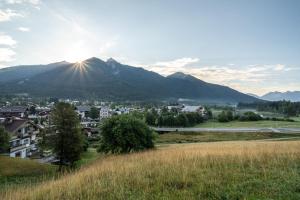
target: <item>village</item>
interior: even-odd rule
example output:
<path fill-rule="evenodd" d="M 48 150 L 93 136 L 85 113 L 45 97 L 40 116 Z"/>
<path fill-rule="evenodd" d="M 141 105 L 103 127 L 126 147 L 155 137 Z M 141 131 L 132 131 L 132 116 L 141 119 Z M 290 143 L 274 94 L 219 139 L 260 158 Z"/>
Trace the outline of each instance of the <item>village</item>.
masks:
<path fill-rule="evenodd" d="M 13 105 L 9 102 L 5 102 L 7 104 L 0 107 L 0 126 L 4 127 L 5 131 L 9 133 L 10 143 L 9 153 L 5 155 L 12 157 L 17 157 L 30 159 L 34 159 L 43 163 L 55 161 L 55 156 L 51 151 L 40 148 L 39 142 L 41 141 L 42 133 L 51 127 L 51 112 L 55 105 L 55 102 L 51 102 L 43 103 L 43 105 L 34 104 L 30 102 L 28 105 Z M 197 112 L 203 116 L 206 115 L 204 107 L 200 106 L 172 105 L 161 107 L 152 107 L 152 108 L 133 105 L 123 106 L 125 105 L 108 102 L 82 102 L 75 100 L 58 100 L 73 105 L 74 109 L 77 114 L 80 121 L 81 131 L 87 138 L 99 138 L 100 134 L 100 130 L 99 128 L 104 121 L 114 115 L 120 115 L 133 113 L 142 114 L 147 110 L 154 110 L 158 113 L 162 112 L 163 109 L 172 110 L 176 110 L 183 113 L 193 113 Z"/>

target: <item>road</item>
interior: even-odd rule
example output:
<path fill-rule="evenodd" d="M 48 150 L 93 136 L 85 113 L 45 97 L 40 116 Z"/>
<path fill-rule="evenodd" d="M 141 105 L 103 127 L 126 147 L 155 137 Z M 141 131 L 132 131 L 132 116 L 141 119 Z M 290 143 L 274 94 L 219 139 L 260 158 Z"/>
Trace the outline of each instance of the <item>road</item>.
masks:
<path fill-rule="evenodd" d="M 154 130 L 158 132 L 240 132 L 238 133 L 243 132 L 247 133 L 254 132 L 261 132 L 280 133 L 300 133 L 300 128 L 178 128 L 158 127 L 150 127 Z"/>

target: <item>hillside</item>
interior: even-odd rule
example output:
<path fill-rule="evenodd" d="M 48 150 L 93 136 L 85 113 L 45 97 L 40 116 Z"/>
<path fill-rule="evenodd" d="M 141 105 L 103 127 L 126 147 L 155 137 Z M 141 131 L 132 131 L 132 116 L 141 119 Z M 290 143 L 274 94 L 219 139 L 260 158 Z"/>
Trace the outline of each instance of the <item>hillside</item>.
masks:
<path fill-rule="evenodd" d="M 287 100 L 295 102 L 300 101 L 300 91 L 288 91 L 286 92 L 271 92 L 266 94 L 261 97 L 262 99 L 270 101 L 276 101 Z"/>
<path fill-rule="evenodd" d="M 38 186 L 30 186 L 23 188 L 9 190 L 2 198 L 7 200 L 18 199 L 62 199 L 181 199 L 299 199 L 299 192 L 300 170 L 299 166 L 300 158 L 300 141 L 270 142 L 227 142 L 175 145 L 156 150 L 139 153 L 107 157 L 99 160 L 73 174 L 67 175 L 58 180 L 48 181 Z"/>
<path fill-rule="evenodd" d="M 214 102 L 230 103 L 258 101 L 257 98 L 239 92 L 228 87 L 205 82 L 192 76 L 181 73 L 176 73 L 167 77 L 161 75 L 141 68 L 124 65 L 112 59 L 108 59 L 106 62 L 94 57 L 79 63 L 72 63 L 62 62 L 45 65 L 12 67 L 0 70 L 0 89 L 2 94 L 10 94 L 27 93 L 34 96 L 70 98 L 90 98 L 94 97 L 109 100 L 162 100 L 183 98 Z"/>
<path fill-rule="evenodd" d="M 53 179 L 53 174 L 54 176 L 56 170 L 56 166 L 51 165 L 47 164 L 41 164 L 37 162 L 30 160 L 23 159 L 17 158 L 12 158 L 5 156 L 0 156 L 0 193 L 6 189 L 7 188 L 11 187 L 11 185 L 22 185 L 33 184 L 37 182 L 39 182 L 46 179 L 46 177 L 52 177 Z"/>

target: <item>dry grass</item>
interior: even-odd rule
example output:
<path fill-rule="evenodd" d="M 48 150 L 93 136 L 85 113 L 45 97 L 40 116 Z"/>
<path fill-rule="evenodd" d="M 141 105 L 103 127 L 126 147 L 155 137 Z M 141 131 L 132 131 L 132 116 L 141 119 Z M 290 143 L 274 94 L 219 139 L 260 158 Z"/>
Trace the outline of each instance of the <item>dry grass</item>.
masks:
<path fill-rule="evenodd" d="M 48 181 L 36 187 L 28 187 L 6 191 L 1 198 L 9 200 L 14 199 L 103 199 L 258 199 L 300 199 L 300 141 L 283 141 L 281 142 L 228 142 L 176 145 L 172 145 L 166 148 L 145 152 L 127 155 L 113 156 L 97 161 L 93 164 L 58 180 Z"/>

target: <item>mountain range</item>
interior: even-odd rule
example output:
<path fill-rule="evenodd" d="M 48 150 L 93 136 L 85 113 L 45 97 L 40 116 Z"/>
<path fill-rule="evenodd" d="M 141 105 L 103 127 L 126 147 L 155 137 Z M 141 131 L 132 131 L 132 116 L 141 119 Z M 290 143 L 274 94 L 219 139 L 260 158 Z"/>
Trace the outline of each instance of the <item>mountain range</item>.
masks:
<path fill-rule="evenodd" d="M 9 67 L 0 70 L 0 92 L 3 94 L 13 94 L 26 93 L 33 96 L 44 97 L 77 98 L 99 98 L 105 100 L 159 100 L 176 99 L 181 98 L 199 100 L 209 102 L 236 103 L 239 102 L 250 102 L 259 101 L 259 99 L 232 89 L 228 87 L 205 82 L 190 75 L 179 72 L 173 74 L 165 77 L 157 73 L 140 68 L 122 64 L 111 58 L 106 61 L 93 57 L 79 63 L 58 62 L 46 65 L 32 65 Z"/>
<path fill-rule="evenodd" d="M 283 92 L 279 92 L 275 91 L 277 92 L 270 92 L 260 97 L 262 99 L 270 101 L 274 101 L 287 100 L 295 102 L 300 101 L 300 91 L 291 91 Z"/>

